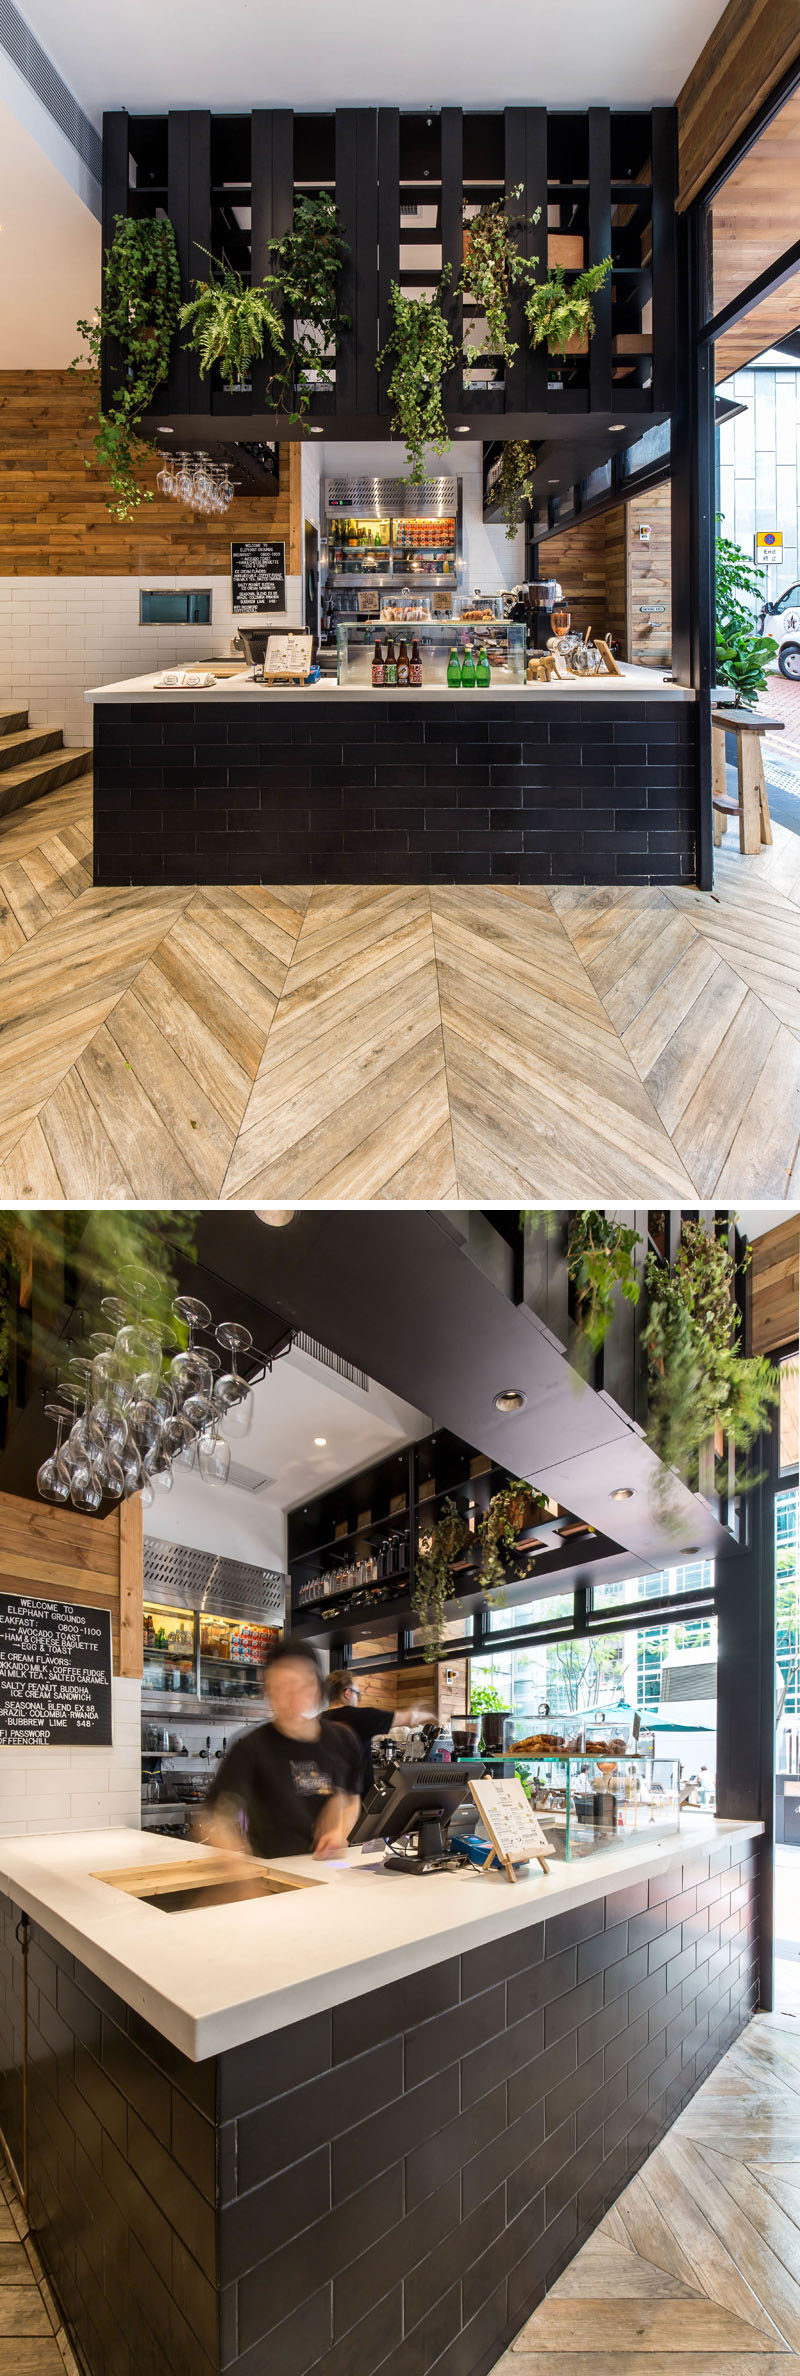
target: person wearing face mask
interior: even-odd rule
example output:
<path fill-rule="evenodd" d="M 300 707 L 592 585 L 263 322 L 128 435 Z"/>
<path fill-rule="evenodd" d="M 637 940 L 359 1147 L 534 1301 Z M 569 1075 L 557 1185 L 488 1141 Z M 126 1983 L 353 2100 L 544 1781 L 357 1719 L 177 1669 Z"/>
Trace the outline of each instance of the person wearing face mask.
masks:
<path fill-rule="evenodd" d="M 269 1720 L 237 1738 L 219 1767 L 197 1826 L 198 1836 L 217 1848 L 246 1850 L 261 1859 L 312 1853 L 317 1859 L 342 1856 L 359 1811 L 359 1749 L 351 1731 L 330 1721 L 323 1709 L 322 1670 L 313 1648 L 290 1641 L 276 1645 L 265 1662 L 262 1682 L 271 1707 Z"/>

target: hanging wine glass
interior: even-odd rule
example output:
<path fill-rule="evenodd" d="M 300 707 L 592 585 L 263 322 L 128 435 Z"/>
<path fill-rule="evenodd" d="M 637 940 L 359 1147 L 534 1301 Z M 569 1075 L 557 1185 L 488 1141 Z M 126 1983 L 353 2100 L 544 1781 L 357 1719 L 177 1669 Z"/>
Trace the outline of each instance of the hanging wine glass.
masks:
<path fill-rule="evenodd" d="M 164 1422 L 162 1433 L 162 1443 L 171 1460 L 185 1459 L 190 1453 L 193 1459 L 197 1431 L 184 1410 L 167 1417 Z"/>
<path fill-rule="evenodd" d="M 206 1484 L 215 1485 L 227 1483 L 231 1462 L 231 1447 L 214 1427 L 200 1436 L 197 1450 L 198 1468 Z"/>
<path fill-rule="evenodd" d="M 139 1454 L 142 1459 L 157 1447 L 161 1439 L 162 1429 L 161 1417 L 155 1402 L 148 1398 L 142 1397 L 129 1404 L 127 1417 L 129 1430 Z"/>
<path fill-rule="evenodd" d="M 62 1460 L 62 1444 L 63 1428 L 71 1414 L 56 1404 L 46 1404 L 46 1415 L 57 1422 L 57 1438 L 54 1448 L 40 1466 L 37 1473 L 37 1489 L 42 1498 L 52 1503 L 63 1506 L 70 1501 L 70 1480 L 69 1473 Z"/>
<path fill-rule="evenodd" d="M 166 497 L 174 494 L 174 458 L 171 452 L 165 452 L 156 479 L 156 485 L 159 492 Z"/>
<path fill-rule="evenodd" d="M 119 1455 L 124 1477 L 124 1497 L 128 1498 L 140 1488 L 142 1478 L 141 1459 L 136 1443 L 131 1433 L 127 1429 L 125 1440 Z"/>
<path fill-rule="evenodd" d="M 75 1508 L 87 1514 L 92 1514 L 101 1508 L 102 1490 L 93 1461 L 88 1458 L 75 1461 L 70 1478 L 70 1500 Z"/>
<path fill-rule="evenodd" d="M 99 1453 L 93 1465 L 93 1474 L 103 1497 L 115 1501 L 122 1500 L 125 1488 L 125 1471 L 122 1463 L 110 1445 L 106 1445 Z"/>
<path fill-rule="evenodd" d="M 251 1332 L 241 1324 L 225 1322 L 218 1325 L 215 1332 L 218 1342 L 228 1349 L 232 1355 L 231 1369 L 217 1379 L 215 1390 L 215 1403 L 220 1413 L 220 1422 L 230 1435 L 241 1437 L 248 1435 L 252 1424 L 254 1403 L 252 1389 L 238 1369 L 238 1356 L 251 1348 L 253 1340 Z"/>
<path fill-rule="evenodd" d="M 172 1490 L 174 1480 L 172 1462 L 163 1442 L 159 1440 L 145 1455 L 143 1463 L 143 1475 L 155 1493 L 163 1494 Z"/>

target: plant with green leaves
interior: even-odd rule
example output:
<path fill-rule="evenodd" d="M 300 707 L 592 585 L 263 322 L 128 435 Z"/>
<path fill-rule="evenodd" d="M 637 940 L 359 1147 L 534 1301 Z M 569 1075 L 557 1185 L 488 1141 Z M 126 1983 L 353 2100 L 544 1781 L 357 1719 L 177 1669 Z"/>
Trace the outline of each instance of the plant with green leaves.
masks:
<path fill-rule="evenodd" d="M 295 404 L 294 418 L 306 418 L 316 387 L 335 361 L 340 334 L 349 324 L 349 318 L 339 308 L 339 287 L 343 264 L 348 251 L 337 206 L 328 192 L 315 197 L 300 195 L 295 204 L 292 226 L 283 235 L 270 241 L 274 270 L 274 285 L 279 288 L 291 329 L 288 375 L 294 386 L 289 391 L 289 410 Z"/>
<path fill-rule="evenodd" d="M 20 1276 L 36 1265 L 35 1322 L 31 1357 L 39 1373 L 64 1359 L 65 1347 L 62 1337 L 65 1302 L 81 1311 L 87 1333 L 106 1325 L 100 1307 L 102 1298 L 110 1293 L 134 1298 L 141 1282 L 144 1288 L 144 1310 L 160 1329 L 184 1344 L 188 1332 L 171 1310 L 178 1287 L 178 1264 L 196 1259 L 196 1221 L 193 1213 L 144 1207 L 118 1208 L 100 1206 L 86 1210 L 5 1207 L 0 1213 L 0 1397 L 7 1397 Z"/>
<path fill-rule="evenodd" d="M 533 493 L 536 462 L 534 447 L 529 440 L 509 440 L 503 443 L 499 485 L 501 505 L 507 538 L 512 539 L 521 523 L 524 505 L 530 501 Z"/>
<path fill-rule="evenodd" d="M 486 326 L 485 334 L 473 323 L 466 333 L 463 351 L 467 364 L 484 355 L 497 356 L 510 363 L 518 351 L 518 341 L 512 339 L 509 316 L 515 285 L 535 269 L 536 259 L 522 258 L 516 237 L 526 226 L 526 218 L 508 212 L 508 206 L 519 202 L 523 184 L 519 184 L 508 193 L 508 199 L 487 200 L 473 215 L 464 207 L 465 257 L 459 287 L 482 308 Z M 539 222 L 540 208 L 528 219 L 533 227 Z"/>
<path fill-rule="evenodd" d="M 418 485 L 426 479 L 425 448 L 431 448 L 440 456 L 449 451 L 451 442 L 443 409 L 443 382 L 456 363 L 456 350 L 451 329 L 443 310 L 443 298 L 452 274 L 448 264 L 442 272 L 437 288 L 428 296 L 407 296 L 395 281 L 390 290 L 391 326 L 385 346 L 378 357 L 378 369 L 392 367 L 386 389 L 392 406 L 392 428 L 405 439 L 411 481 Z"/>
<path fill-rule="evenodd" d="M 739 1454 L 747 1455 L 766 1426 L 780 1392 L 777 1372 L 764 1356 L 743 1356 L 738 1346 L 742 1319 L 735 1299 L 736 1269 L 726 1238 L 700 1220 L 684 1221 L 678 1258 L 671 1270 L 650 1253 L 645 1268 L 648 1310 L 643 1336 L 649 1363 L 648 1440 L 667 1472 L 676 1468 L 693 1490 L 698 1487 L 702 1451 L 720 1428 Z M 671 1495 L 666 1474 L 658 1493 L 667 1507 Z M 748 1481 L 746 1475 L 736 1480 L 743 1489 Z"/>
<path fill-rule="evenodd" d="M 715 558 L 716 672 L 718 683 L 731 689 L 735 694 L 734 708 L 750 702 L 766 689 L 768 668 L 777 655 L 777 641 L 759 631 L 756 612 L 765 587 L 765 569 L 721 533 L 721 515 L 717 523 Z"/>
<path fill-rule="evenodd" d="M 119 215 L 114 217 L 113 238 L 104 258 L 101 304 L 91 320 L 81 318 L 76 327 L 86 346 L 90 363 L 99 370 L 105 342 L 114 344 L 120 377 L 107 409 L 99 408 L 93 455 L 110 480 L 109 511 L 118 520 L 128 520 L 144 501 L 153 501 L 153 490 L 142 483 L 143 468 L 155 449 L 139 435 L 139 425 L 169 373 L 172 345 L 180 313 L 180 278 L 176 245 L 171 223 L 165 218 L 141 219 Z M 86 358 L 76 356 L 70 368 L 79 371 Z"/>
<path fill-rule="evenodd" d="M 218 366 L 225 388 L 232 389 L 246 381 L 253 362 L 267 356 L 271 379 L 286 362 L 286 342 L 279 281 L 272 274 L 267 275 L 261 283 L 251 284 L 241 274 L 203 249 L 211 267 L 206 279 L 194 281 L 195 294 L 181 307 L 180 324 L 187 333 L 186 348 L 197 355 L 202 377 Z"/>
<path fill-rule="evenodd" d="M 570 1225 L 566 1257 L 568 1273 L 576 1291 L 579 1325 L 593 1352 L 601 1349 L 614 1318 L 617 1296 L 632 1304 L 639 1302 L 640 1276 L 635 1265 L 635 1249 L 641 1242 L 640 1233 L 601 1209 L 584 1209 L 574 1215 Z"/>
<path fill-rule="evenodd" d="M 592 338 L 595 326 L 592 298 L 607 283 L 613 260 L 609 256 L 568 280 L 563 265 L 553 265 L 543 281 L 530 281 L 523 303 L 532 345 L 545 344 L 552 356 L 563 356 L 571 339 Z"/>
<path fill-rule="evenodd" d="M 424 1638 L 423 1657 L 426 1663 L 434 1663 L 443 1644 L 446 1602 L 453 1594 L 453 1566 L 469 1540 L 469 1529 L 466 1520 L 450 1496 L 443 1501 L 440 1514 L 418 1549 L 411 1595 L 411 1605 L 422 1629 Z"/>
<path fill-rule="evenodd" d="M 475 1685 L 472 1681 L 472 1661 L 470 1661 L 470 1700 L 469 1713 L 473 1715 L 486 1712 L 506 1713 L 507 1701 L 494 1685 Z"/>
<path fill-rule="evenodd" d="M 523 1479 L 513 1478 L 491 1496 L 488 1506 L 479 1523 L 478 1532 L 481 1554 L 480 1584 L 491 1605 L 499 1605 L 508 1577 L 505 1553 L 512 1552 L 523 1528 L 534 1520 L 535 1512 L 543 1506 L 543 1498 Z"/>

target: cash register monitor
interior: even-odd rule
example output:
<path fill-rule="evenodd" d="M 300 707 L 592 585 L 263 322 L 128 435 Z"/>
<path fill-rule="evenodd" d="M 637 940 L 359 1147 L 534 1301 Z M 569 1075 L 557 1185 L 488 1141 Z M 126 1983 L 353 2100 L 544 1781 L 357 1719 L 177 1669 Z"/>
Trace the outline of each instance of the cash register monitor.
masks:
<path fill-rule="evenodd" d="M 386 1869 L 414 1873 L 446 1869 L 460 1861 L 451 1850 L 448 1837 L 452 1819 L 469 1794 L 470 1779 L 480 1779 L 484 1769 L 474 1763 L 407 1763 L 396 1763 L 368 1795 L 351 1836 L 351 1844 L 382 1838 L 387 1844 Z"/>

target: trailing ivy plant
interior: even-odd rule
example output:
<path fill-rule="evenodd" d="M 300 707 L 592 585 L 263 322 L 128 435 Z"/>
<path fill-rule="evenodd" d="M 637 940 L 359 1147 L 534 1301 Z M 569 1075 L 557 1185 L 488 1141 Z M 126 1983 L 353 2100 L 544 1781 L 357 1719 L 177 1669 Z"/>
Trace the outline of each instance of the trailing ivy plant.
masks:
<path fill-rule="evenodd" d="M 499 485 L 502 511 L 508 540 L 513 538 L 522 521 L 524 504 L 530 501 L 533 493 L 536 459 L 533 446 L 528 440 L 508 440 L 503 444 Z"/>
<path fill-rule="evenodd" d="M 65 1272 L 88 1331 L 106 1325 L 100 1307 L 102 1296 L 135 1292 L 143 1282 L 145 1310 L 163 1331 L 184 1343 L 187 1331 L 172 1313 L 172 1301 L 179 1287 L 178 1262 L 196 1259 L 196 1222 L 193 1214 L 140 1207 L 116 1209 L 100 1206 L 87 1210 L 4 1208 L 0 1213 L 0 1399 L 8 1396 L 19 1278 L 36 1265 L 35 1323 L 31 1354 L 39 1370 L 63 1360 L 66 1349 L 62 1336 Z"/>
<path fill-rule="evenodd" d="M 433 1663 L 440 1652 L 444 1637 L 445 1606 L 453 1591 L 453 1566 L 469 1539 L 469 1526 L 452 1498 L 447 1497 L 424 1545 L 418 1550 L 410 1602 L 424 1634 L 423 1656 L 426 1663 Z"/>
<path fill-rule="evenodd" d="M 507 1568 L 503 1553 L 512 1551 L 523 1528 L 533 1520 L 536 1511 L 544 1507 L 544 1499 L 523 1479 L 511 1479 L 507 1486 L 498 1489 L 492 1496 L 478 1527 L 481 1556 L 480 1584 L 490 1603 L 498 1606 L 507 1581 Z"/>
<path fill-rule="evenodd" d="M 525 226 L 525 218 L 509 213 L 506 199 L 487 201 L 472 217 L 464 208 L 466 251 L 459 287 L 482 307 L 486 322 L 485 338 L 473 324 L 464 341 L 464 354 L 467 364 L 485 354 L 501 357 L 510 364 L 518 350 L 518 342 L 511 337 L 509 310 L 516 282 L 534 272 L 537 259 L 524 259 L 518 250 L 517 235 Z M 522 194 L 522 183 L 508 193 L 510 204 L 518 202 Z M 539 222 L 540 208 L 529 219 L 532 226 Z"/>
<path fill-rule="evenodd" d="M 579 1325 L 593 1352 L 601 1349 L 614 1317 L 617 1295 L 632 1304 L 639 1303 L 640 1278 L 635 1265 L 635 1249 L 642 1242 L 639 1231 L 618 1221 L 610 1213 L 595 1209 L 584 1209 L 574 1215 L 570 1225 L 566 1255 L 567 1271 L 576 1291 Z"/>
<path fill-rule="evenodd" d="M 392 428 L 404 437 L 412 483 L 421 484 L 426 476 L 425 449 L 430 446 L 439 456 L 448 452 L 451 444 L 443 409 L 443 380 L 456 363 L 456 349 L 449 324 L 442 309 L 442 300 L 452 274 L 449 264 L 443 270 L 437 289 L 428 296 L 410 297 L 393 280 L 390 293 L 392 324 L 385 346 L 378 357 L 378 369 L 392 366 L 387 388 L 392 407 Z"/>
<path fill-rule="evenodd" d="M 595 328 L 592 298 L 605 284 L 612 269 L 612 260 L 610 256 L 567 281 L 563 265 L 553 265 L 544 280 L 529 282 L 523 304 L 532 344 L 546 344 L 550 355 L 563 355 L 571 338 L 591 337 Z"/>
<path fill-rule="evenodd" d="M 194 281 L 195 294 L 180 309 L 180 325 L 188 334 L 185 346 L 197 355 L 202 377 L 218 365 L 225 386 L 230 389 L 245 381 L 254 359 L 261 360 L 267 351 L 271 377 L 285 361 L 286 342 L 279 283 L 271 273 L 261 283 L 251 284 L 237 271 L 202 250 L 209 257 L 210 271 L 205 279 Z"/>
<path fill-rule="evenodd" d="M 142 484 L 142 468 L 154 448 L 138 435 L 139 424 L 169 372 L 172 343 L 180 314 L 180 275 L 173 227 L 167 218 L 141 219 L 116 215 L 112 243 L 105 253 L 101 303 L 92 320 L 81 319 L 76 326 L 87 347 L 89 360 L 99 371 L 104 343 L 111 340 L 118 352 L 120 379 L 106 411 L 100 406 L 94 442 L 94 458 L 111 480 L 107 508 L 119 521 L 129 518 L 144 501 L 153 501 L 153 492 Z M 80 370 L 85 357 L 75 357 L 70 368 Z"/>
<path fill-rule="evenodd" d="M 684 1222 L 679 1253 L 671 1271 L 651 1253 L 645 1268 L 649 1312 L 643 1333 L 649 1364 L 648 1440 L 667 1472 L 676 1468 L 694 1490 L 698 1487 L 701 1451 L 719 1427 L 744 1456 L 757 1440 L 780 1393 L 777 1373 L 765 1356 L 744 1357 L 739 1350 L 740 1315 L 735 1299 L 735 1264 L 726 1240 L 697 1219 Z M 669 1485 L 665 1482 L 663 1499 L 669 1496 Z"/>
<path fill-rule="evenodd" d="M 310 408 L 317 373 L 335 360 L 340 333 L 349 326 L 349 318 L 339 308 L 339 287 L 342 268 L 348 249 L 335 200 L 326 192 L 317 197 L 300 196 L 295 204 L 292 228 L 270 242 L 274 266 L 274 279 L 288 314 L 291 331 L 289 368 L 296 410 L 294 417 L 305 418 Z"/>

